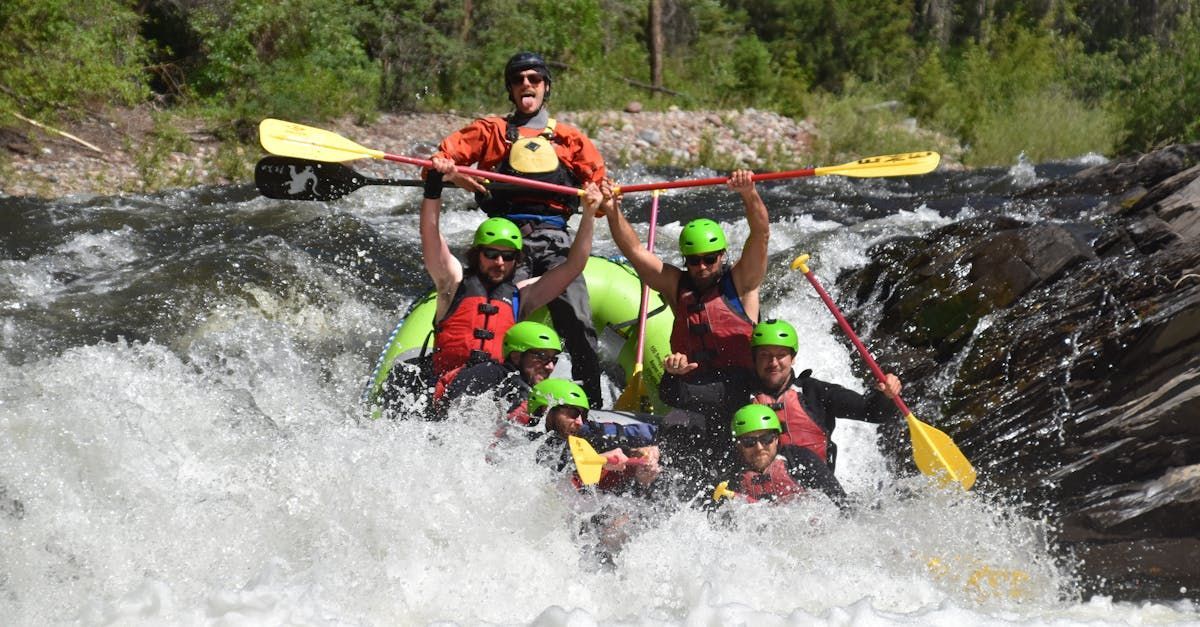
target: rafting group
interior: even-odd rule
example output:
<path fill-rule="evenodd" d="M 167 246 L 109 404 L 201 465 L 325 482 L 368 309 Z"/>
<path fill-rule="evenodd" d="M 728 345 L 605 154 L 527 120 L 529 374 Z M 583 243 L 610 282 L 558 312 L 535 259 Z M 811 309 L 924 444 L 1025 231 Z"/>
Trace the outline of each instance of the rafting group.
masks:
<path fill-rule="evenodd" d="M 434 285 L 432 325 L 419 355 L 390 364 L 379 394 L 385 416 L 442 420 L 453 417 L 462 400 L 491 395 L 502 403 L 507 431 L 544 439 L 538 458 L 571 474 L 576 485 L 595 483 L 600 491 L 651 495 L 672 481 L 679 494 L 727 496 L 744 499 L 782 501 L 807 492 L 822 493 L 843 507 L 847 496 L 832 471 L 837 457 L 830 437 L 837 417 L 881 422 L 895 415 L 889 398 L 898 395 L 902 383 L 890 374 L 866 396 L 793 370 L 800 339 L 794 326 L 783 320 L 760 320 L 759 290 L 767 270 L 769 217 L 749 170 L 733 171 L 725 185 L 741 199 L 750 233 L 733 263 L 722 227 L 711 219 L 691 220 L 678 237 L 683 268 L 667 263 L 641 242 L 622 210 L 622 192 L 607 176 L 601 154 L 581 131 L 551 119 L 545 106 L 553 85 L 550 70 L 538 54 L 523 52 L 512 57 L 504 69 L 505 86 L 515 110 L 509 116 L 481 118 L 444 139 L 425 170 L 419 224 L 424 265 Z M 584 270 L 589 261 L 596 218 L 605 216 L 614 241 L 646 289 L 657 292 L 673 314 L 668 353 L 662 359 L 657 398 L 677 410 L 663 419 L 621 420 L 602 410 L 601 364 Z M 448 183 L 475 193 L 478 204 L 490 217 L 479 224 L 462 262 L 450 249 L 439 226 L 443 189 Z M 499 188 L 459 170 L 465 166 L 583 191 L 570 195 L 517 186 Z M 551 375 L 563 350 L 571 357 L 571 380 Z M 553 325 L 527 319 L 544 306 Z M 567 221 L 578 210 L 582 214 L 572 238 Z"/>
<path fill-rule="evenodd" d="M 921 472 L 970 489 L 975 471 L 945 434 L 917 420 L 900 399 L 901 380 L 880 370 L 800 256 L 792 266 L 805 274 L 872 370 L 878 385 L 864 395 L 794 370 L 801 337 L 787 320 L 760 319 L 759 289 L 766 274 L 770 222 L 755 181 L 828 174 L 869 177 L 919 175 L 935 169 L 939 156 L 931 152 L 874 157 L 843 165 L 763 174 L 740 170 L 727 177 L 620 186 L 608 178 L 601 154 L 582 132 L 549 116 L 552 75 L 541 55 L 524 51 L 508 59 L 503 84 L 514 110 L 507 116 L 483 117 L 444 138 L 430 159 L 400 156 L 364 147 L 328 131 L 273 119 L 260 123 L 260 141 L 273 156 L 259 162 L 255 183 L 267 197 L 330 201 L 365 185 L 419 184 L 424 190 L 418 222 L 424 266 L 435 289 L 414 304 L 391 337 L 365 395 L 373 415 L 398 419 L 459 420 L 464 404 L 486 396 L 498 402 L 498 437 L 541 440 L 536 458 L 566 475 L 576 487 L 595 486 L 601 493 L 632 494 L 658 499 L 665 493 L 708 506 L 733 500 L 781 502 L 822 493 L 840 507 L 847 507 L 846 494 L 833 472 L 837 457 L 831 436 L 838 418 L 880 423 L 892 420 L 891 404 L 901 411 L 912 435 L 914 463 Z M 722 227 L 712 219 L 694 219 L 683 226 L 677 243 L 682 267 L 666 262 L 654 252 L 659 190 L 663 189 L 722 184 L 741 199 L 749 233 L 735 262 Z M 443 189 L 451 185 L 474 193 L 477 204 L 489 217 L 479 224 L 461 262 L 450 249 L 440 227 Z M 613 411 L 604 410 L 597 329 L 620 328 L 626 341 L 619 357 L 628 382 Z M 367 178 L 337 163 L 366 157 L 422 166 L 422 182 Z M 624 193 L 654 190 L 647 242 L 643 244 L 621 209 Z M 596 219 L 603 217 L 624 259 L 620 262 L 590 256 Z M 571 379 L 552 376 L 561 353 L 570 357 Z M 573 236 L 567 223 L 577 211 L 582 215 Z"/>

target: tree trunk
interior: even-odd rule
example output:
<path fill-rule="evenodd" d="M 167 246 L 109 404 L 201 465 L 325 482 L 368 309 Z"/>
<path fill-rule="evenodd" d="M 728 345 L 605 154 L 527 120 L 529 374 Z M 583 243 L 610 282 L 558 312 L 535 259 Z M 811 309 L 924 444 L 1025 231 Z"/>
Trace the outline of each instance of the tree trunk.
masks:
<path fill-rule="evenodd" d="M 650 64 L 651 83 L 654 88 L 663 88 L 663 75 L 664 36 L 662 25 L 662 0 L 650 0 L 648 20 L 648 41 Z"/>
<path fill-rule="evenodd" d="M 460 31 L 460 41 L 467 42 L 473 25 L 472 19 L 473 15 L 473 0 L 464 0 L 463 5 L 463 14 Z"/>

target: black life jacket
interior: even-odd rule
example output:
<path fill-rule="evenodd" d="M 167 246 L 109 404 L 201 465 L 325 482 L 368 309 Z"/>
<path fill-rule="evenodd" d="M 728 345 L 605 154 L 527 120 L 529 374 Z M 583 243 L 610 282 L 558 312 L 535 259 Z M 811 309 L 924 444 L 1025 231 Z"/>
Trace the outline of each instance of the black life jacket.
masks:
<path fill-rule="evenodd" d="M 507 121 L 505 140 L 508 145 L 508 154 L 496 170 L 498 173 L 526 178 L 542 182 L 578 188 L 581 183 L 558 157 L 553 140 L 556 122 L 553 118 L 547 119 L 547 126 L 537 135 L 521 137 L 518 126 L 509 117 Z M 507 216 L 515 214 L 546 215 L 568 217 L 579 207 L 580 199 L 578 195 L 568 195 L 527 188 L 508 188 L 492 189 L 490 194 L 476 193 L 476 200 L 481 209 L 492 216 Z"/>

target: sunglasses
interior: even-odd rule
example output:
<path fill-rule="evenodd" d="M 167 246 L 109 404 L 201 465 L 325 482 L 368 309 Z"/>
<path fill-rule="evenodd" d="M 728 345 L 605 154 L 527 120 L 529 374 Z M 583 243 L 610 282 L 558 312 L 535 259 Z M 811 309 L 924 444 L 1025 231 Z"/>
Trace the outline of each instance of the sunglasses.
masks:
<path fill-rule="evenodd" d="M 760 444 L 765 448 L 777 440 L 779 433 L 769 433 L 756 436 L 745 436 L 737 438 L 737 444 L 743 448 L 751 448 L 756 444 Z"/>
<path fill-rule="evenodd" d="M 553 363 L 557 362 L 558 356 L 558 352 L 548 351 L 542 351 L 530 350 L 523 353 L 533 361 L 544 364 Z"/>
<path fill-rule="evenodd" d="M 551 410 L 565 415 L 572 420 L 577 419 L 584 415 L 584 413 L 582 409 L 578 407 L 567 405 L 558 405 Z"/>
<path fill-rule="evenodd" d="M 520 84 L 527 81 L 531 86 L 536 86 L 544 82 L 544 77 L 537 73 L 531 73 L 533 74 L 515 75 L 510 78 L 510 83 L 516 85 Z"/>
<path fill-rule="evenodd" d="M 709 266 L 715 265 L 722 253 L 720 252 L 703 255 L 689 255 L 684 257 L 685 261 L 688 266 L 697 266 L 702 264 Z"/>
<path fill-rule="evenodd" d="M 495 260 L 498 258 L 502 259 L 507 262 L 513 262 L 518 258 L 520 253 L 514 250 L 502 250 L 486 248 L 481 250 L 482 255 L 489 260 Z"/>

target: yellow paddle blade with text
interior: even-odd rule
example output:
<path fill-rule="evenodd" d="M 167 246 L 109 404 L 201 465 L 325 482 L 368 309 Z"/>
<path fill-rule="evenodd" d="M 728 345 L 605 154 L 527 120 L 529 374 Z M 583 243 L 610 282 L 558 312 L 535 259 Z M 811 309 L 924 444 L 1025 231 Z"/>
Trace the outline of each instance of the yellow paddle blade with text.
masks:
<path fill-rule="evenodd" d="M 569 446 L 579 475 L 584 485 L 594 485 L 600 481 L 602 470 L 607 461 L 603 456 L 599 455 L 587 441 L 575 436 L 568 436 Z"/>
<path fill-rule="evenodd" d="M 266 151 L 276 155 L 326 162 L 343 162 L 367 157 L 383 159 L 385 154 L 381 151 L 367 148 L 332 132 L 291 122 L 268 118 L 261 121 L 259 130 L 260 142 Z"/>

